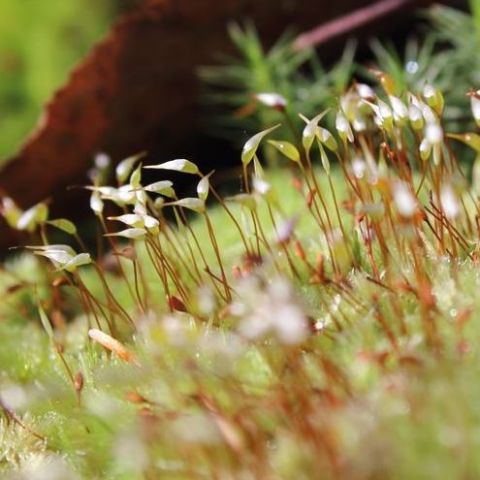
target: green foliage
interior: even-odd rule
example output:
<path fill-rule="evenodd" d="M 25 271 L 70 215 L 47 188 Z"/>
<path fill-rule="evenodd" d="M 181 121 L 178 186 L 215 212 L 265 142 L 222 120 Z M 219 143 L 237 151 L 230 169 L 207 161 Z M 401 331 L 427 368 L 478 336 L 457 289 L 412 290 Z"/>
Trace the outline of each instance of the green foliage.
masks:
<path fill-rule="evenodd" d="M 4 158 L 13 153 L 35 124 L 40 114 L 42 107 L 55 89 L 59 87 L 66 81 L 69 70 L 87 53 L 93 44 L 105 34 L 112 20 L 114 1 L 98 2 L 91 0 L 72 1 L 52 0 L 48 2 L 7 0 L 2 0 L 0 20 L 0 158 Z"/>
<path fill-rule="evenodd" d="M 429 32 L 422 41 L 412 37 L 407 40 L 402 56 L 393 45 L 379 40 L 373 40 L 370 45 L 375 57 L 375 61 L 381 71 L 387 72 L 393 79 L 400 92 L 404 92 L 409 89 L 419 91 L 423 88 L 426 83 L 433 83 L 444 91 L 447 91 L 452 82 L 452 73 L 449 67 L 449 50 L 443 50 L 439 51 L 436 36 L 433 32 Z M 373 76 L 366 70 L 361 70 L 363 74 Z"/>
<path fill-rule="evenodd" d="M 297 112 L 301 112 L 308 116 L 321 109 L 332 105 L 336 96 L 342 93 L 350 82 L 353 66 L 354 44 L 348 45 L 337 64 L 328 69 L 324 68 L 313 48 L 296 53 L 292 48 L 291 42 L 294 37 L 288 32 L 266 51 L 263 46 L 254 27 L 250 23 L 242 27 L 233 23 L 229 29 L 230 37 L 238 51 L 238 56 L 223 58 L 222 65 L 203 67 L 199 72 L 205 86 L 204 100 L 208 104 L 222 107 L 222 114 L 208 118 L 209 127 L 215 134 L 239 141 L 238 132 L 242 130 L 253 133 L 265 129 L 273 124 L 283 120 L 283 109 L 263 105 L 259 94 L 278 94 L 286 100 L 285 110 L 297 128 L 301 125 L 296 116 Z M 286 133 L 293 134 L 286 129 Z"/>

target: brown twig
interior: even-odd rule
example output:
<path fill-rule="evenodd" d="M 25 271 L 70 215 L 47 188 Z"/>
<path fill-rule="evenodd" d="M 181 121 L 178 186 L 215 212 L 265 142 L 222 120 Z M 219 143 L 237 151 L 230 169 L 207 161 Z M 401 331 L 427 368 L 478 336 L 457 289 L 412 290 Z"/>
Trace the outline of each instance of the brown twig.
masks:
<path fill-rule="evenodd" d="M 298 36 L 294 42 L 293 47 L 296 51 L 319 45 L 328 41 L 338 36 L 349 32 L 355 29 L 368 24 L 376 20 L 394 12 L 412 3 L 420 3 L 419 0 L 381 0 L 373 4 L 365 6 L 345 15 L 330 21 Z"/>
<path fill-rule="evenodd" d="M 46 437 L 38 433 L 26 424 L 18 417 L 14 411 L 7 406 L 0 399 L 0 409 L 4 414 L 7 419 L 7 421 L 11 420 L 25 430 L 38 439 L 46 442 Z"/>

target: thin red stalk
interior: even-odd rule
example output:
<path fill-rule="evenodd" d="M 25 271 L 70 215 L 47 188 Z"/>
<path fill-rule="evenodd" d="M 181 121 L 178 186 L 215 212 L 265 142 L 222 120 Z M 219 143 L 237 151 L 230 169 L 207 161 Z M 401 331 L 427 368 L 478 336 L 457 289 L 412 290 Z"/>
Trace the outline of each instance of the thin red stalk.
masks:
<path fill-rule="evenodd" d="M 222 282 L 225 291 L 226 299 L 229 303 L 231 300 L 231 294 L 227 278 L 225 272 L 218 245 L 212 225 L 207 212 L 205 212 L 204 216 L 209 234 L 214 252 L 219 266 L 222 278 Z"/>

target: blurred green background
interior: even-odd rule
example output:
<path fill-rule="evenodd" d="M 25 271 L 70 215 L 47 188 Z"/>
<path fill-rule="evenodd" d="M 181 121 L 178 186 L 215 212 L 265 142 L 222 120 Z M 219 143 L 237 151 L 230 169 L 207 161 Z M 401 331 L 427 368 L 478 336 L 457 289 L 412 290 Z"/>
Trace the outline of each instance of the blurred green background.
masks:
<path fill-rule="evenodd" d="M 15 152 L 36 123 L 42 107 L 56 89 L 66 81 L 69 71 L 82 57 L 86 55 L 93 44 L 104 36 L 117 15 L 124 9 L 132 4 L 132 0 L 0 0 L 0 161 L 3 161 Z"/>

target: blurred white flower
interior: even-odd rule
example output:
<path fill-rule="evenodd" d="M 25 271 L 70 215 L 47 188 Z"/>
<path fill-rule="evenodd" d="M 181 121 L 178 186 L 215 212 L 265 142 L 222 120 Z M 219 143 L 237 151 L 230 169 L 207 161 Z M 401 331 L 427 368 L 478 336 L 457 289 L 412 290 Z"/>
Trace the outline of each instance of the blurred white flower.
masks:
<path fill-rule="evenodd" d="M 473 116 L 477 126 L 480 126 L 480 90 L 475 91 L 470 94 L 471 107 Z"/>
<path fill-rule="evenodd" d="M 201 412 L 197 412 L 189 415 L 182 416 L 174 420 L 172 426 L 173 432 L 176 437 L 185 442 L 190 443 L 209 445 L 214 445 L 222 443 L 221 433 L 211 416 Z"/>
<path fill-rule="evenodd" d="M 360 179 L 364 178 L 366 172 L 367 166 L 366 162 L 362 159 L 358 157 L 357 157 L 352 160 L 352 165 L 351 165 L 354 176 L 358 179 Z"/>
<path fill-rule="evenodd" d="M 393 111 L 395 121 L 400 123 L 404 121 L 408 118 L 408 110 L 406 106 L 401 99 L 395 96 L 389 96 L 389 98 Z"/>
<path fill-rule="evenodd" d="M 148 465 L 148 452 L 137 432 L 129 432 L 120 436 L 115 443 L 114 450 L 115 460 L 122 470 L 126 470 L 128 472 L 136 472 L 141 473 Z"/>
<path fill-rule="evenodd" d="M 231 312 L 240 317 L 239 331 L 242 336 L 254 340 L 263 338 L 269 335 L 273 335 L 282 343 L 289 345 L 299 344 L 307 338 L 309 332 L 307 318 L 301 306 L 296 299 L 291 285 L 285 278 L 277 277 L 268 281 L 252 276 L 243 280 L 238 287 L 239 299 L 232 306 Z"/>
<path fill-rule="evenodd" d="M 431 122 L 426 125 L 425 132 L 425 138 L 431 145 L 435 145 L 441 143 L 443 139 L 443 131 L 440 125 L 436 122 Z"/>
<path fill-rule="evenodd" d="M 37 453 L 31 455 L 28 460 L 22 466 L 19 471 L 19 475 L 16 480 L 77 480 L 79 478 L 73 471 L 65 459 L 58 455 L 51 453 Z"/>
<path fill-rule="evenodd" d="M 396 207 L 400 215 L 404 217 L 408 218 L 412 217 L 415 213 L 418 205 L 415 197 L 412 193 L 407 184 L 403 182 L 397 182 L 393 188 L 393 196 Z"/>
<path fill-rule="evenodd" d="M 336 129 L 341 139 L 345 141 L 347 138 L 349 142 L 353 143 L 354 137 L 352 130 L 348 121 L 346 117 L 343 112 L 338 111 L 336 118 Z"/>
<path fill-rule="evenodd" d="M 440 201 L 442 209 L 447 218 L 451 220 L 457 217 L 460 213 L 460 209 L 459 202 L 457 196 L 453 190 L 452 186 L 449 184 L 447 184 L 442 186 L 440 194 Z"/>
<path fill-rule="evenodd" d="M 362 99 L 366 99 L 370 100 L 375 99 L 376 95 L 374 91 L 369 85 L 361 83 L 356 83 L 356 88 L 357 92 Z"/>
<path fill-rule="evenodd" d="M 277 93 L 271 92 L 266 92 L 262 93 L 259 93 L 255 95 L 256 100 L 266 106 L 279 109 L 282 109 L 286 107 L 288 102 L 283 96 Z"/>
<path fill-rule="evenodd" d="M 408 115 L 410 122 L 412 126 L 415 130 L 419 130 L 423 128 L 424 122 L 424 121 L 421 110 L 416 105 L 412 104 L 410 104 L 408 108 Z"/>

